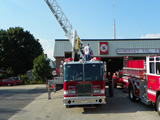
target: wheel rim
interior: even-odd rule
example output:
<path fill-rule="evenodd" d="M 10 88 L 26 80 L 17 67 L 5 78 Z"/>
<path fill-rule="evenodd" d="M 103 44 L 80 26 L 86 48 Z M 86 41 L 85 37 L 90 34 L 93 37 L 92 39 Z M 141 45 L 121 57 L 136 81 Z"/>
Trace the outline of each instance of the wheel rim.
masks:
<path fill-rule="evenodd" d="M 7 85 L 10 86 L 10 84 Z"/>

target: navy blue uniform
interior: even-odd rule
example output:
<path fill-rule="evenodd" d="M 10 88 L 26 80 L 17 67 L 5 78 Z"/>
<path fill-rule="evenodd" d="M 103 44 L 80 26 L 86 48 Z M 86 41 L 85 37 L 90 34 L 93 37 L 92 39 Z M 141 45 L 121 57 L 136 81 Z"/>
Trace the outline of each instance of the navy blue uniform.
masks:
<path fill-rule="evenodd" d="M 108 80 L 109 88 L 109 96 L 112 97 L 113 97 L 112 82 L 112 76 L 108 76 Z"/>

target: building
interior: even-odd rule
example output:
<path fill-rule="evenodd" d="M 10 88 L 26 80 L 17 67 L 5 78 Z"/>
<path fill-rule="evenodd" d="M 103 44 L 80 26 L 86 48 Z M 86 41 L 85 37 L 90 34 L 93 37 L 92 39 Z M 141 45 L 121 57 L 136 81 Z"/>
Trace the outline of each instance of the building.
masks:
<path fill-rule="evenodd" d="M 145 56 L 158 55 L 160 55 L 160 38 L 158 39 L 82 39 L 83 44 L 86 45 L 88 42 L 93 51 L 93 56 L 100 57 L 101 57 L 103 62 L 104 60 L 107 64 L 107 71 L 115 72 L 116 71 L 120 70 L 125 65 L 126 59 L 134 60 L 137 59 L 145 59 Z M 61 63 L 64 59 L 65 58 L 71 57 L 71 48 L 72 48 L 70 43 L 69 40 L 65 39 L 56 39 L 55 42 L 54 52 L 54 56 L 56 60 L 56 68 L 60 68 L 59 67 Z"/>

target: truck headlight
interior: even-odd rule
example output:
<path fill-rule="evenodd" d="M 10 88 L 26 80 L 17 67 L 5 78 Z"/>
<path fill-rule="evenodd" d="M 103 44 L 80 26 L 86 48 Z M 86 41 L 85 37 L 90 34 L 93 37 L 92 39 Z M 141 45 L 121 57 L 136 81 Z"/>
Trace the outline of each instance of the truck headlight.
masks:
<path fill-rule="evenodd" d="M 71 94 L 75 94 L 76 92 L 76 87 L 74 86 L 69 86 L 68 89 L 68 93 Z"/>
<path fill-rule="evenodd" d="M 101 92 L 100 87 L 100 85 L 94 85 L 93 88 L 93 93 L 100 93 Z"/>

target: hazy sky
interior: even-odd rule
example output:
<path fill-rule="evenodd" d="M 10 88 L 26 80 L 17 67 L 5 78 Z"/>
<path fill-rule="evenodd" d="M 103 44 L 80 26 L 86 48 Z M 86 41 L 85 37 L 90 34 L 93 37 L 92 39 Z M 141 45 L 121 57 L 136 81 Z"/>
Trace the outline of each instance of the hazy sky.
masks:
<path fill-rule="evenodd" d="M 135 38 L 160 38 L 160 0 L 57 0 L 63 11 L 69 20 L 72 25 L 77 31 L 81 39 L 110 39 L 114 37 L 113 30 L 113 19 L 115 16 L 116 22 L 116 39 Z M 49 58 L 53 59 L 54 41 L 60 38 L 66 38 L 63 31 L 54 17 L 51 12 L 44 0 L 0 0 L 0 29 L 7 29 L 10 27 L 14 27 L 18 26 L 22 27 L 26 30 L 31 31 L 29 32 L 35 36 L 33 37 L 40 39 L 40 43 L 42 44 L 45 53 L 47 53 Z"/>

